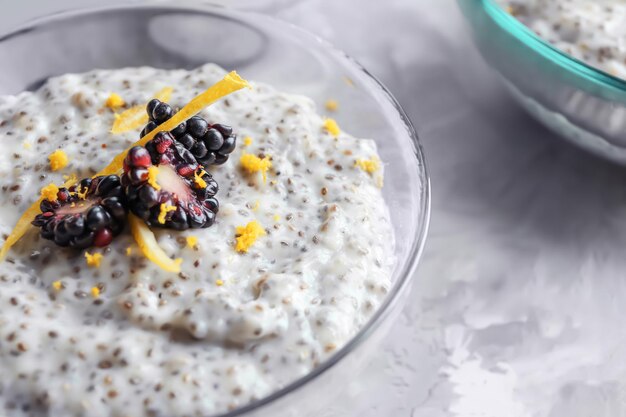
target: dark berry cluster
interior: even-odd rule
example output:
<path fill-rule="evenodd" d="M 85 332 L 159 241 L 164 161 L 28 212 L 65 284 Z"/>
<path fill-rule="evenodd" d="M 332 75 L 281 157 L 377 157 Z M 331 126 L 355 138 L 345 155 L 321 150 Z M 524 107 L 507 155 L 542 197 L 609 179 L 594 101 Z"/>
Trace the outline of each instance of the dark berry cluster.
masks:
<path fill-rule="evenodd" d="M 129 209 L 149 225 L 180 230 L 191 228 L 205 228 L 213 225 L 219 206 L 218 201 L 214 197 L 218 190 L 217 182 L 196 161 L 192 154 L 173 138 L 170 133 L 160 132 L 143 147 L 138 146 L 131 149 L 126 157 L 122 182 L 126 193 Z"/>
<path fill-rule="evenodd" d="M 236 136 L 233 132 L 231 127 L 223 124 L 209 124 L 206 120 L 199 116 L 194 116 L 187 121 L 181 124 L 170 132 L 177 141 L 193 154 L 197 161 L 205 167 L 213 165 L 220 165 L 226 162 L 236 146 Z M 147 111 L 150 121 L 145 127 L 141 134 L 142 137 L 149 133 L 159 125 L 170 119 L 175 113 L 169 104 L 160 101 L 154 98 L 147 106 Z"/>
<path fill-rule="evenodd" d="M 41 228 L 41 235 L 44 239 L 53 240 L 57 245 L 81 249 L 93 246 L 102 247 L 106 246 L 123 230 L 127 212 L 124 193 L 121 186 L 120 179 L 117 175 L 111 175 L 84 179 L 69 188 L 60 188 L 54 201 L 45 199 L 41 201 L 40 208 L 42 213 L 36 216 L 33 225 Z"/>
<path fill-rule="evenodd" d="M 125 158 L 121 177 L 114 175 L 86 178 L 69 188 L 60 188 L 54 201 L 46 199 L 40 203 L 41 214 L 37 215 L 32 224 L 40 228 L 41 236 L 61 246 L 82 249 L 92 246 L 102 247 L 107 245 L 123 230 L 128 210 L 141 218 L 149 225 L 179 230 L 210 227 L 214 222 L 220 205 L 215 197 L 219 185 L 205 169 L 209 166 L 223 164 L 236 147 L 236 137 L 229 126 L 218 124 L 211 125 L 200 117 L 194 116 L 170 132 L 159 132 L 143 146 L 136 146 L 130 149 Z M 173 116 L 174 112 L 170 105 L 154 99 L 146 107 L 151 120 L 141 133 L 142 137 Z"/>

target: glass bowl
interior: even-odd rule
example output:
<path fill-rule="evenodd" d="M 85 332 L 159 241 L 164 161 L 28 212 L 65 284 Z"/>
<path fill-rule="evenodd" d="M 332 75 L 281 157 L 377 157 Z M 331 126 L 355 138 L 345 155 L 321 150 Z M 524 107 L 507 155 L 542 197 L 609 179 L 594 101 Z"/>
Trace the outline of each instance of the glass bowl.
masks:
<path fill-rule="evenodd" d="M 508 88 L 520 104 L 531 114 L 550 128 L 572 142 L 600 156 L 622 164 L 626 164 L 626 80 L 620 79 L 578 60 L 543 40 L 492 0 L 456 0 L 471 28 L 475 42 L 486 61 L 501 74 Z"/>
<path fill-rule="evenodd" d="M 386 167 L 385 196 L 389 205 L 397 242 L 396 249 L 397 262 L 393 273 L 394 285 L 383 305 L 349 343 L 311 373 L 268 396 L 223 416 L 249 416 L 298 417 L 317 416 L 335 401 L 350 401 L 351 393 L 358 391 L 359 375 L 369 358 L 378 353 L 379 344 L 400 313 L 410 291 L 411 282 L 424 244 L 429 218 L 429 184 L 422 149 L 409 119 L 388 91 L 352 59 L 319 39 L 297 28 L 264 15 L 190 3 L 171 5 L 155 2 L 66 12 L 35 21 L 0 37 L 0 72 L 0 94 L 13 94 L 40 86 L 48 77 L 71 72 L 81 72 L 99 68 L 117 68 L 146 65 L 163 68 L 193 68 L 208 62 L 214 62 L 229 70 L 235 69 L 246 78 L 273 84 L 282 90 L 311 96 L 322 107 L 329 97 L 338 100 L 341 108 L 334 116 L 345 130 L 359 137 L 375 138 Z"/>

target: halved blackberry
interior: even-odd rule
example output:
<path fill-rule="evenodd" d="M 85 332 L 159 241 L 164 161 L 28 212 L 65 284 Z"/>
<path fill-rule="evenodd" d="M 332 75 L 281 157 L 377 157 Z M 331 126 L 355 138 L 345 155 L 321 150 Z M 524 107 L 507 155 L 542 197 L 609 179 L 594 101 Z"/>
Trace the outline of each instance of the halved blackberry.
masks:
<path fill-rule="evenodd" d="M 183 230 L 189 228 L 206 228 L 214 223 L 220 205 L 214 197 L 218 190 L 218 183 L 197 162 L 193 155 L 168 132 L 160 132 L 144 147 L 136 146 L 129 151 L 124 162 L 124 173 L 121 179 L 127 199 L 129 208 L 133 213 L 144 220 L 148 225 Z"/>
<path fill-rule="evenodd" d="M 175 138 L 179 142 L 188 150 L 193 154 L 197 161 L 205 167 L 212 165 L 220 165 L 226 162 L 236 146 L 236 136 L 233 132 L 231 127 L 223 124 L 209 124 L 206 120 L 199 116 L 194 116 L 187 121 L 181 124 L 170 132 Z M 173 116 L 174 112 L 170 105 L 153 98 L 147 105 L 147 111 L 150 121 L 141 132 L 141 138 Z"/>
<path fill-rule="evenodd" d="M 53 241 L 59 246 L 80 249 L 88 248 L 92 246 L 103 247 L 111 243 L 112 239 L 122 231 L 124 227 L 127 213 L 124 194 L 121 185 L 120 178 L 116 175 L 109 175 L 83 179 L 76 184 L 68 188 L 60 188 L 57 194 L 57 199 L 53 201 L 45 199 L 40 203 L 40 209 L 42 213 L 36 216 L 32 224 L 40 229 L 41 238 Z"/>

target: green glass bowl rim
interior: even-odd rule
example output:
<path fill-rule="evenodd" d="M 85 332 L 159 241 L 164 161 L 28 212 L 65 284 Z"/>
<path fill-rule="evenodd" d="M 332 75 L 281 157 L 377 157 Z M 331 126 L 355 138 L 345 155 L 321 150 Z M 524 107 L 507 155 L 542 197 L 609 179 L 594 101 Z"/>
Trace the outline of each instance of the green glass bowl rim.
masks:
<path fill-rule="evenodd" d="M 626 80 L 614 76 L 609 73 L 588 64 L 568 54 L 540 37 L 529 28 L 499 5 L 493 0 L 478 0 L 482 5 L 487 15 L 498 25 L 504 30 L 544 57 L 576 75 L 581 77 L 594 84 L 620 92 L 626 92 Z"/>

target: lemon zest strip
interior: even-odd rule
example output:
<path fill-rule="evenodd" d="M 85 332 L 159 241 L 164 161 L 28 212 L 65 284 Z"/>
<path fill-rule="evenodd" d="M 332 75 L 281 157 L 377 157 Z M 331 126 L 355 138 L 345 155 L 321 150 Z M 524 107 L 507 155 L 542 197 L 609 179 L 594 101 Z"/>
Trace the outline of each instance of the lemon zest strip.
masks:
<path fill-rule="evenodd" d="M 139 248 L 146 258 L 157 265 L 164 270 L 168 272 L 178 273 L 183 259 L 171 259 L 168 256 L 159 245 L 154 234 L 147 225 L 147 224 L 133 214 L 129 214 L 128 219 L 132 235 L 138 245 Z"/>

